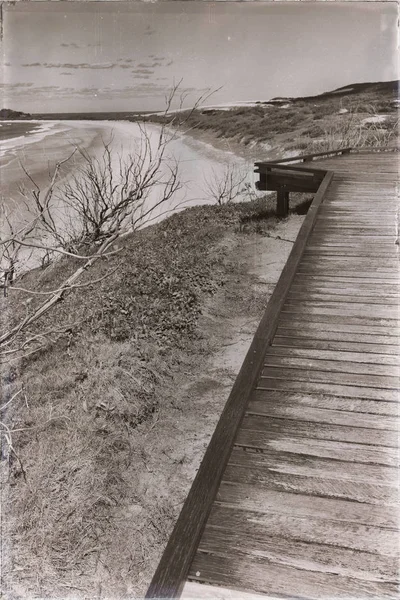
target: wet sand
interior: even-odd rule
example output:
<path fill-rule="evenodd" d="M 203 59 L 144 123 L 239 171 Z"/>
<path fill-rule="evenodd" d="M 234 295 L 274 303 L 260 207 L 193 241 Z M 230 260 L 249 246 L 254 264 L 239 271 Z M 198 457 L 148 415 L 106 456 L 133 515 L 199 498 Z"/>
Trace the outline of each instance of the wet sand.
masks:
<path fill-rule="evenodd" d="M 0 180 L 5 203 L 11 205 L 20 205 L 21 198 L 19 190 L 21 184 L 31 191 L 34 186 L 23 171 L 21 164 L 40 188 L 45 191 L 49 184 L 56 164 L 69 156 L 77 145 L 91 156 L 101 156 L 104 141 L 108 141 L 112 138 L 112 145 L 114 156 L 114 170 L 118 170 L 118 156 L 125 158 L 136 151 L 140 138 L 140 130 L 137 123 L 108 121 L 71 121 L 31 122 L 39 126 L 39 130 L 26 136 L 3 141 L 0 145 Z M 207 193 L 206 180 L 222 176 L 227 164 L 234 164 L 246 172 L 246 176 L 251 186 L 254 182 L 253 167 L 242 158 L 230 150 L 215 148 L 212 144 L 193 138 L 190 134 L 175 133 L 168 146 L 166 164 L 176 160 L 179 164 L 181 187 L 169 202 L 153 214 L 153 222 L 175 210 L 180 210 L 188 206 L 213 202 Z M 59 185 L 82 164 L 82 158 L 77 152 L 71 159 L 61 167 Z M 159 125 L 145 125 L 153 147 L 158 143 Z M 147 201 L 155 205 L 159 199 L 160 189 L 153 189 Z"/>

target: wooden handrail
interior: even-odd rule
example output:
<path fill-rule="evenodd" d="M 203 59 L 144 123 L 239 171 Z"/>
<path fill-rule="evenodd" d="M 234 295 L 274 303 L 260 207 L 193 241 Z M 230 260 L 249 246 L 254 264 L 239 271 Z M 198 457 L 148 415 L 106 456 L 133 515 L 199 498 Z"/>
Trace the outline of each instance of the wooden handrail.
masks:
<path fill-rule="evenodd" d="M 168 599 L 179 598 L 188 575 L 190 567 L 196 551 L 232 449 L 236 435 L 242 421 L 251 394 L 256 384 L 263 362 L 266 350 L 271 343 L 277 327 L 278 317 L 286 298 L 297 268 L 305 249 L 308 238 L 314 226 L 319 207 L 334 175 L 332 171 L 325 171 L 323 179 L 309 209 L 285 266 L 264 313 L 209 444 L 187 497 L 146 595 L 147 599 L 163 598 Z"/>
<path fill-rule="evenodd" d="M 270 161 L 255 162 L 255 166 L 264 165 L 270 165 L 279 164 L 283 166 L 283 163 L 298 162 L 307 162 L 311 161 L 315 158 L 347 154 L 352 153 L 357 154 L 361 154 L 375 152 L 400 152 L 400 146 L 395 146 L 391 147 L 387 146 L 380 146 L 378 147 L 351 147 L 341 148 L 334 150 L 328 150 L 321 152 L 303 155 L 300 155 L 288 158 L 270 160 Z"/>
<path fill-rule="evenodd" d="M 350 147 L 340 149 L 334 150 L 329 150 L 322 152 L 296 156 L 288 158 L 280 159 L 273 160 L 264 162 L 256 162 L 255 165 L 278 164 L 287 163 L 297 161 L 307 162 L 312 160 L 317 157 L 317 158 L 334 155 L 348 154 L 354 149 Z"/>
<path fill-rule="evenodd" d="M 320 174 L 323 175 L 327 172 L 323 169 L 318 169 L 306 166 L 305 168 L 303 164 L 293 164 L 289 165 L 285 164 L 281 164 L 277 162 L 255 162 L 256 167 L 255 172 L 260 172 L 277 171 L 275 170 L 300 173 L 304 175 Z"/>

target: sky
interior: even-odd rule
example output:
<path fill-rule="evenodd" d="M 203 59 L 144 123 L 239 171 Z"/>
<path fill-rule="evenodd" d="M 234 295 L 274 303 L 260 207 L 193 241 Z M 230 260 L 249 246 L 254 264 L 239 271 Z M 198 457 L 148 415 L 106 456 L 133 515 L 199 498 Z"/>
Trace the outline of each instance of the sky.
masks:
<path fill-rule="evenodd" d="M 123 2 L 55 2 L 44 1 L 3 4 L 3 38 L 0 80 L 2 106 L 27 112 L 81 112 L 163 110 L 166 96 L 173 84 L 182 80 L 181 90 L 188 94 L 186 102 L 188 106 L 209 90 L 214 92 L 207 104 L 221 104 L 233 102 L 267 100 L 277 96 L 300 96 L 317 94 L 356 82 L 393 80 L 398 78 L 397 48 L 398 44 L 397 2 L 201 2 L 197 1 Z"/>

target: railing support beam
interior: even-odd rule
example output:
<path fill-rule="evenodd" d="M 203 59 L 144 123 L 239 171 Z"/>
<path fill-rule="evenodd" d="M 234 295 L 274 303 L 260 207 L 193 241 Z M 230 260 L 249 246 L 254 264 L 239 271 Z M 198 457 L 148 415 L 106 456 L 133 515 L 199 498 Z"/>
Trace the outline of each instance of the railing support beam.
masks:
<path fill-rule="evenodd" d="M 281 186 L 277 191 L 277 207 L 276 211 L 279 218 L 286 218 L 289 213 L 289 192 L 285 186 Z"/>

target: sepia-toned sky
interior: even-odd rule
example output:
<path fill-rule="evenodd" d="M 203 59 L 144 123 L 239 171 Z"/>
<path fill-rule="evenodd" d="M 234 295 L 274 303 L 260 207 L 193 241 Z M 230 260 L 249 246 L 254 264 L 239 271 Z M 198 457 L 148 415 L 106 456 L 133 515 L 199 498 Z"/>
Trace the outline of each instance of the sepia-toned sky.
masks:
<path fill-rule="evenodd" d="M 311 95 L 356 82 L 398 79 L 397 51 L 397 6 L 395 2 L 191 2 L 44 2 L 4 4 L 2 63 L 0 74 L 2 105 L 12 109 L 35 112 L 163 110 L 165 96 L 174 81 L 183 80 L 182 87 L 189 93 L 188 104 L 206 90 L 220 88 L 207 103 L 216 104 L 243 101 L 267 100 L 275 96 Z"/>

